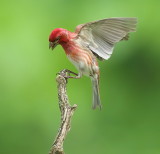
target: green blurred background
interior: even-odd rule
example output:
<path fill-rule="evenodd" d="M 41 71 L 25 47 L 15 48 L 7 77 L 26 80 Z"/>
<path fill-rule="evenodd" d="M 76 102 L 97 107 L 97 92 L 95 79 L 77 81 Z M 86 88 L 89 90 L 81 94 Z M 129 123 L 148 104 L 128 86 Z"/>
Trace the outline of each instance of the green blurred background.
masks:
<path fill-rule="evenodd" d="M 129 41 L 117 44 L 112 56 L 108 61 L 100 62 L 101 76 L 100 81 L 101 99 L 103 106 L 102 111 L 91 109 L 92 95 L 91 83 L 89 78 L 85 77 L 79 80 L 69 80 L 68 89 L 68 93 L 71 104 L 78 103 L 78 108 L 74 115 L 72 122 L 72 128 L 65 141 L 64 147 L 66 154 L 96 154 L 100 153 L 113 154 L 160 154 L 160 148 L 160 57 L 159 29 L 160 25 L 159 12 L 160 0 L 136 0 L 132 1 L 128 0 L 114 0 L 110 1 L 102 0 L 97 1 L 89 0 L 83 0 L 79 1 L 71 0 L 51 0 L 47 1 L 43 0 L 35 1 L 30 0 L 26 1 L 20 0 L 10 1 L 1 0 L 0 11 L 0 154 L 47 154 L 56 135 L 60 121 L 60 112 L 57 104 L 58 100 L 57 95 L 57 85 L 55 79 L 56 73 L 65 68 L 76 71 L 73 65 L 69 62 L 60 46 L 57 47 L 53 52 L 48 49 L 48 36 L 53 29 L 59 27 L 74 31 L 76 25 L 100 19 L 111 17 L 138 17 L 139 22 L 137 32 L 132 34 Z"/>

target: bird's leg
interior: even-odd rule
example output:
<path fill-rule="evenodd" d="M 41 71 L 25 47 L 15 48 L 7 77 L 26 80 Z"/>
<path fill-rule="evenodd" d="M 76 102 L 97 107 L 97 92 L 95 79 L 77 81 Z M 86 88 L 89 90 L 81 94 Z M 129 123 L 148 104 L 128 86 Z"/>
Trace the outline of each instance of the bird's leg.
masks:
<path fill-rule="evenodd" d="M 63 69 L 65 70 L 60 71 L 60 74 L 66 78 L 66 79 L 70 78 L 77 79 L 81 78 L 82 74 L 80 73 L 78 74 L 71 71 L 67 69 Z M 71 76 L 71 74 L 75 75 L 76 76 Z"/>
<path fill-rule="evenodd" d="M 78 73 L 77 76 L 70 76 L 70 73 L 68 77 L 67 75 L 67 78 L 77 79 L 81 78 L 82 74 L 81 76 L 81 73 Z"/>
<path fill-rule="evenodd" d="M 77 79 L 81 78 L 82 74 L 80 73 L 77 74 L 73 72 L 68 72 L 68 74 L 67 78 Z M 69 74 L 73 74 L 77 76 L 72 76 Z"/>
<path fill-rule="evenodd" d="M 76 75 L 75 78 L 76 79 L 78 79 L 82 77 L 82 73 L 78 73 L 77 77 Z"/>
<path fill-rule="evenodd" d="M 69 74 L 73 74 L 77 76 L 78 76 L 78 74 L 71 71 L 67 69 L 64 70 L 68 73 L 69 77 L 71 75 Z"/>

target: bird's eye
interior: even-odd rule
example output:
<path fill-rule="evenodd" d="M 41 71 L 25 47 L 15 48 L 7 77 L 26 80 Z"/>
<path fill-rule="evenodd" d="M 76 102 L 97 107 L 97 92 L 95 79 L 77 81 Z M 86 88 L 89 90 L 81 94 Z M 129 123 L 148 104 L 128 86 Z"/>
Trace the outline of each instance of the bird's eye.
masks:
<path fill-rule="evenodd" d="M 56 38 L 56 40 L 57 42 L 60 38 L 60 36 Z"/>
<path fill-rule="evenodd" d="M 57 37 L 54 42 L 57 43 L 59 41 L 60 37 Z"/>

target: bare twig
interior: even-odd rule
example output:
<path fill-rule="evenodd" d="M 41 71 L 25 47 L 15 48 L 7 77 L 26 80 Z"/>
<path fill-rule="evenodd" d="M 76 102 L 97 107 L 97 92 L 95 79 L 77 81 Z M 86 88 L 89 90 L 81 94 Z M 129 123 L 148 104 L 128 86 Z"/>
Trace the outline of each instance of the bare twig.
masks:
<path fill-rule="evenodd" d="M 66 87 L 68 75 L 70 76 L 70 73 L 76 75 L 78 75 L 77 74 L 68 70 L 63 70 L 57 74 L 56 80 L 58 84 L 58 92 L 59 106 L 61 113 L 61 122 L 59 130 L 55 140 L 53 144 L 49 153 L 50 154 L 64 154 L 63 147 L 63 143 L 66 136 L 71 127 L 71 118 L 73 114 L 77 107 L 77 105 L 73 104 L 75 105 L 71 106 L 68 100 L 68 97 L 66 91 Z"/>

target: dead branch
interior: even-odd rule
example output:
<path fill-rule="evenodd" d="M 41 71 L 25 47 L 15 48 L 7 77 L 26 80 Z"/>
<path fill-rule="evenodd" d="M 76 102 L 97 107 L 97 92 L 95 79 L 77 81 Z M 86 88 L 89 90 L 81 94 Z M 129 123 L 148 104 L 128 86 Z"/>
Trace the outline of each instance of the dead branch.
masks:
<path fill-rule="evenodd" d="M 77 75 L 76 74 L 68 70 L 63 70 L 57 74 L 56 80 L 58 84 L 57 89 L 58 87 L 58 92 L 59 106 L 61 113 L 61 122 L 58 133 L 54 142 L 50 150 L 49 154 L 64 154 L 63 147 L 63 143 L 65 138 L 67 134 L 70 130 L 71 126 L 71 119 L 73 114 L 77 107 L 77 105 L 73 104 L 75 105 L 71 106 L 68 100 L 67 91 L 66 93 L 66 88 L 67 80 L 68 76 L 70 76 L 70 72 L 71 73 L 75 75 Z M 67 74 L 69 73 L 69 75 Z"/>

